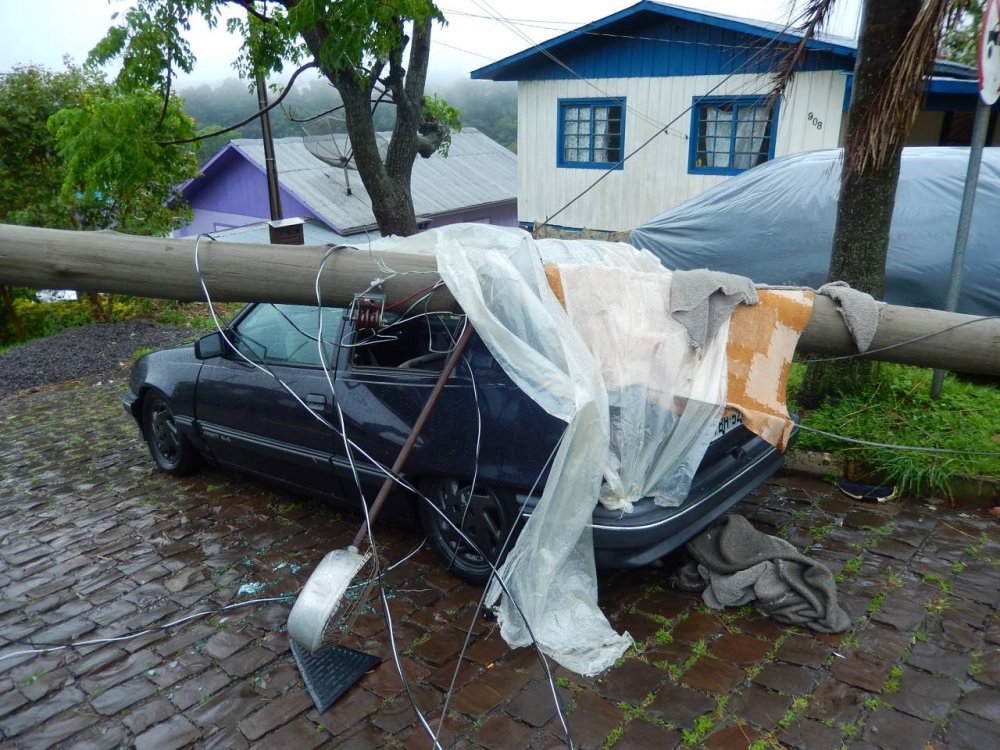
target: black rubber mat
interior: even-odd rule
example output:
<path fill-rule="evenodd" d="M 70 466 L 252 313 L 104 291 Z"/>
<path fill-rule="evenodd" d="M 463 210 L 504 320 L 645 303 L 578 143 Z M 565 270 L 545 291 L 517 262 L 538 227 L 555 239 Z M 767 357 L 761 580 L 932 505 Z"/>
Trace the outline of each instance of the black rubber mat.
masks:
<path fill-rule="evenodd" d="M 343 646 L 336 645 L 322 650 L 314 655 L 291 639 L 291 648 L 300 672 L 317 709 L 321 713 L 325 711 L 366 673 L 378 665 L 382 660 L 378 657 Z"/>

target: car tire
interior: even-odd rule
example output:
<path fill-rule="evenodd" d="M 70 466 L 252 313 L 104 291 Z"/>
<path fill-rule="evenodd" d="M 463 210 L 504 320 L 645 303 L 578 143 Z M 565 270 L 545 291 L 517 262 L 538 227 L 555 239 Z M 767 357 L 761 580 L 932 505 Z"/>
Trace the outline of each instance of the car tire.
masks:
<path fill-rule="evenodd" d="M 175 476 L 184 476 L 192 474 L 200 468 L 201 464 L 200 456 L 187 437 L 180 433 L 171 411 L 164 398 L 160 394 L 150 393 L 143 399 L 143 433 L 153 460 L 162 471 Z"/>
<path fill-rule="evenodd" d="M 489 579 L 493 569 L 485 558 L 461 539 L 453 528 L 442 517 L 442 513 L 466 534 L 494 565 L 499 565 L 514 544 L 521 525 L 514 493 L 509 490 L 491 487 L 479 482 L 472 494 L 472 504 L 468 503 L 470 483 L 449 478 L 440 478 L 422 483 L 422 492 L 429 502 L 419 501 L 420 519 L 429 544 L 453 575 L 471 584 L 484 585 Z"/>

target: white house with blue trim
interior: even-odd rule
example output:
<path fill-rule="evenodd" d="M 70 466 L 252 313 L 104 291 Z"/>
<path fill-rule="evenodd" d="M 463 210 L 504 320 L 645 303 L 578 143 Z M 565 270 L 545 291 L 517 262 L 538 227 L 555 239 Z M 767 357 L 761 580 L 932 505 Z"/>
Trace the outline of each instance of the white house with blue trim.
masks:
<path fill-rule="evenodd" d="M 781 100 L 770 103 L 771 72 L 799 37 L 775 24 L 739 19 L 645 0 L 633 6 L 472 72 L 472 78 L 518 82 L 518 220 L 527 229 L 544 221 L 559 228 L 624 231 L 734 175 L 779 155 L 840 146 L 857 50 L 853 39 L 821 35 L 810 42 L 794 83 Z M 927 85 L 927 96 L 907 145 L 968 145 L 977 94 L 976 70 L 940 61 Z M 997 145 L 996 112 L 990 123 L 989 142 Z"/>

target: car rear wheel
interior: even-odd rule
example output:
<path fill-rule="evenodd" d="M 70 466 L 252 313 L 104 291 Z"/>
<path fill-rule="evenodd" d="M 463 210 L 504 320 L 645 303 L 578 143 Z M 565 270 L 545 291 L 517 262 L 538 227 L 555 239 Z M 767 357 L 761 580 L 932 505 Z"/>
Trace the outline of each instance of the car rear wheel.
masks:
<path fill-rule="evenodd" d="M 201 463 L 199 454 L 186 437 L 180 433 L 172 414 L 163 397 L 157 394 L 148 394 L 144 400 L 143 407 L 143 432 L 152 457 L 159 468 L 169 474 L 177 476 L 189 475 L 197 470 Z"/>
<path fill-rule="evenodd" d="M 489 561 L 498 566 L 514 543 L 519 522 L 515 497 L 512 492 L 478 483 L 473 492 L 469 482 L 452 479 L 439 479 L 423 483 L 423 493 L 440 513 L 423 501 L 419 503 L 420 518 L 430 546 L 454 575 L 472 584 L 483 585 L 489 580 L 491 569 Z M 473 543 L 475 547 L 462 540 L 453 527 L 443 518 L 442 514 L 464 533 Z M 503 547 L 513 527 L 515 532 Z"/>

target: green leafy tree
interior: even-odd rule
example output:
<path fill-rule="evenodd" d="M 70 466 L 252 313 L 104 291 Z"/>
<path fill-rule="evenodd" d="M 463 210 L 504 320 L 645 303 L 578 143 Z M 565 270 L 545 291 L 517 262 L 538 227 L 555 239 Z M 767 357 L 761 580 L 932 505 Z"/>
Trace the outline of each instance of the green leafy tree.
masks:
<path fill-rule="evenodd" d="M 408 235 L 417 231 L 410 186 L 413 163 L 418 153 L 429 155 L 443 143 L 448 126 L 429 118 L 424 98 L 432 25 L 444 18 L 432 0 L 133 0 L 133 5 L 91 53 L 91 60 L 101 63 L 119 59 L 123 65 L 117 82 L 125 91 L 147 86 L 167 95 L 176 71 L 191 72 L 196 61 L 183 35 L 198 16 L 217 27 L 222 8 L 239 6 L 246 16 L 227 21 L 228 32 L 242 36 L 243 45 L 235 66 L 243 79 L 254 80 L 258 74 L 282 73 L 286 61 L 319 69 L 340 94 L 345 119 L 359 173 L 372 202 L 372 208 L 382 233 Z M 384 158 L 380 156 L 373 114 L 373 101 L 387 100 L 395 105 L 395 122 Z"/>
<path fill-rule="evenodd" d="M 982 23 L 982 18 L 985 7 L 985 0 L 969 0 L 967 7 L 961 14 L 960 20 L 953 27 L 946 29 L 941 46 L 941 53 L 946 59 L 964 64 L 973 67 L 977 66 L 979 33 Z"/>
<path fill-rule="evenodd" d="M 193 120 L 183 113 L 180 99 L 171 95 L 166 99 L 151 90 L 135 90 L 125 94 L 114 91 L 105 96 L 89 98 L 80 107 L 61 110 L 49 119 L 49 131 L 54 134 L 66 173 L 60 194 L 65 201 L 75 200 L 87 207 L 91 223 L 132 234 L 165 235 L 191 219 L 191 210 L 179 194 L 179 185 L 198 174 L 195 151 L 187 145 L 159 146 L 155 138 L 185 139 L 194 135 Z"/>
<path fill-rule="evenodd" d="M 62 109 L 82 106 L 89 95 L 101 95 L 107 87 L 100 75 L 83 70 L 65 60 L 65 71 L 55 72 L 33 65 L 16 66 L 0 75 L 0 222 L 14 224 L 68 229 L 84 227 L 89 218 L 87 208 L 72 195 L 67 201 L 61 193 L 67 172 L 56 150 L 56 141 L 47 129 L 47 119 Z M 14 301 L 31 297 L 30 289 L 1 287 L 0 338 L 5 330 L 12 330 L 16 340 L 25 341 L 25 332 Z"/>
<path fill-rule="evenodd" d="M 77 67 L 67 60 L 65 70 L 56 72 L 34 65 L 18 66 L 0 75 L 0 222 L 63 229 L 92 229 L 115 228 L 136 234 L 164 234 L 191 215 L 184 201 L 175 200 L 175 185 L 197 174 L 193 152 L 188 148 L 163 149 L 152 145 L 153 131 L 160 137 L 185 137 L 192 132 L 190 119 L 180 113 L 180 101 L 172 96 L 164 108 L 164 98 L 145 88 L 122 97 L 96 70 Z M 3 317 L 9 320 L 19 339 L 24 337 L 12 302 L 19 296 L 18 290 L 2 289 Z M 96 318 L 104 319 L 104 311 L 96 294 L 88 294 Z"/>
<path fill-rule="evenodd" d="M 80 228 L 82 206 L 71 195 L 68 201 L 62 195 L 62 187 L 67 171 L 57 153 L 55 137 L 47 130 L 48 119 L 62 109 L 82 106 L 88 97 L 105 94 L 107 87 L 100 75 L 83 70 L 67 62 L 65 71 L 53 72 L 35 65 L 18 66 L 0 75 L 0 222 L 54 228 Z"/>

